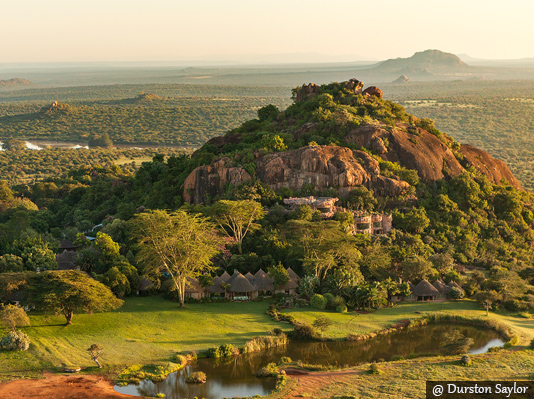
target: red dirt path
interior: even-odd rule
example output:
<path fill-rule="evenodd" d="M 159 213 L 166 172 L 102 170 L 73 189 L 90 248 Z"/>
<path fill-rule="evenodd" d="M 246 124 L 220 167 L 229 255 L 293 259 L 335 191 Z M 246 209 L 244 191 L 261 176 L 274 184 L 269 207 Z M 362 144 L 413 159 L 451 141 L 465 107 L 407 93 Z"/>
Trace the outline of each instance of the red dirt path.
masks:
<path fill-rule="evenodd" d="M 48 399 L 113 399 L 134 398 L 134 396 L 121 394 L 113 390 L 113 384 L 109 381 L 100 376 L 92 375 L 56 375 L 45 373 L 46 378 L 42 379 L 31 379 L 17 380 L 0 384 L 0 398 L 5 399 L 39 398 Z"/>

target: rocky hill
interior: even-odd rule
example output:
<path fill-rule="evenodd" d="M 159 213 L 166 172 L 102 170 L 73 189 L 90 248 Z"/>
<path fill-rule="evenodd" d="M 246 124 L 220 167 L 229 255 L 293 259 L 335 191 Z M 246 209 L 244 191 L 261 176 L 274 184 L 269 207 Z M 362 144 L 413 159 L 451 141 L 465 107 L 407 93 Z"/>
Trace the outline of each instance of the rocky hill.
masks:
<path fill-rule="evenodd" d="M 448 72 L 457 72 L 464 71 L 469 67 L 460 58 L 453 54 L 440 51 L 441 50 L 425 50 L 427 51 L 417 52 L 413 56 L 406 58 L 389 59 L 378 64 L 374 69 L 381 72 L 388 72 L 398 74 L 410 75 L 417 74 L 428 74 Z"/>
<path fill-rule="evenodd" d="M 334 188 L 341 198 L 360 185 L 374 191 L 377 196 L 394 197 L 415 192 L 409 188 L 417 186 L 418 182 L 429 183 L 458 176 L 473 167 L 494 183 L 499 183 L 504 179 L 517 189 L 521 186 L 505 164 L 486 153 L 469 145 L 461 145 L 435 127 L 432 121 L 408 115 L 400 105 L 382 99 L 382 91 L 374 86 L 364 89 L 362 81 L 354 80 L 322 86 L 311 84 L 294 89 L 294 104 L 282 113 L 271 105 L 259 111 L 259 119 L 247 122 L 242 127 L 209 141 L 193 155 L 193 159 L 211 159 L 196 167 L 184 182 L 184 199 L 190 203 L 201 203 L 222 193 L 230 185 L 236 186 L 255 177 L 275 191 L 285 188 L 297 191 L 306 186 L 314 187 L 317 191 Z"/>
<path fill-rule="evenodd" d="M 19 78 L 11 78 L 13 79 L 5 80 L 0 80 L 0 87 L 16 86 L 29 85 L 34 84 L 31 81 Z"/>

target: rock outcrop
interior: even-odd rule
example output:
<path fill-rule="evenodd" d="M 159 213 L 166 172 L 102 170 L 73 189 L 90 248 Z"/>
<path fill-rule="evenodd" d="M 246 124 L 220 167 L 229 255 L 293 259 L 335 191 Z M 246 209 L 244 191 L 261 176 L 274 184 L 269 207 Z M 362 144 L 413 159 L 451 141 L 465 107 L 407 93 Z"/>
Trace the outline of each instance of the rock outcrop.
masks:
<path fill-rule="evenodd" d="M 186 179 L 184 183 L 184 189 L 183 194 L 185 202 L 197 204 L 206 202 L 210 198 L 214 197 L 222 192 L 227 184 L 238 185 L 246 181 L 251 179 L 250 174 L 241 167 L 234 167 L 229 158 L 225 157 L 216 160 L 209 165 L 196 167 Z"/>
<path fill-rule="evenodd" d="M 383 91 L 377 87 L 375 86 L 370 86 L 363 91 L 363 94 L 366 94 L 380 98 L 382 98 L 383 94 Z"/>
<path fill-rule="evenodd" d="M 492 157 L 486 152 L 467 144 L 462 144 L 460 150 L 467 164 L 473 166 L 486 176 L 491 182 L 498 184 L 504 179 L 516 189 L 521 189 L 520 183 L 511 172 L 505 163 Z"/>
<path fill-rule="evenodd" d="M 411 81 L 406 75 L 402 75 L 391 83 L 396 84 L 400 84 L 409 83 Z"/>
<path fill-rule="evenodd" d="M 295 102 L 302 102 L 312 97 L 316 96 L 319 92 L 320 86 L 313 83 L 307 85 L 305 84 L 297 89 L 296 95 Z M 356 79 L 351 79 L 345 82 L 345 88 L 349 90 L 352 94 L 362 94 L 362 90 L 364 83 Z M 376 90 L 376 87 L 372 86 L 368 89 L 375 88 Z"/>
<path fill-rule="evenodd" d="M 317 189 L 336 188 L 341 196 L 346 195 L 354 189 L 360 186 L 364 186 L 375 191 L 378 196 L 397 196 L 403 193 L 410 186 L 407 182 L 381 175 L 380 168 L 378 162 L 366 153 L 361 151 L 354 151 L 346 147 L 328 146 L 311 146 L 300 148 L 296 150 L 270 154 L 260 157 L 256 161 L 256 176 L 274 190 L 288 187 L 297 191 L 305 185 L 311 184 Z M 227 184 L 237 185 L 252 178 L 243 168 L 229 166 L 230 158 L 222 158 L 215 161 L 211 165 L 198 167 L 188 176 L 184 184 L 184 200 L 189 203 L 198 204 L 221 193 Z"/>

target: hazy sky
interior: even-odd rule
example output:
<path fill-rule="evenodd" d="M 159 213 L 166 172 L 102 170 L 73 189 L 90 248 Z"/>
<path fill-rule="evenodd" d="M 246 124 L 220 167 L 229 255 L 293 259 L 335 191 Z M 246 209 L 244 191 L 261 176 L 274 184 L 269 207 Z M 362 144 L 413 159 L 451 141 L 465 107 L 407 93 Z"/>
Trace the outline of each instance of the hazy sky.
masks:
<path fill-rule="evenodd" d="M 534 0 L 364 0 L 190 0 L 0 0 L 2 48 L 0 52 L 0 62 L 55 61 L 110 61 L 198 59 L 215 55 L 234 56 L 248 54 L 315 53 L 333 56 L 332 60 L 377 60 L 396 57 L 405 57 L 426 49 L 437 49 L 458 54 L 468 54 L 473 57 L 494 59 L 534 57 L 534 22 Z"/>

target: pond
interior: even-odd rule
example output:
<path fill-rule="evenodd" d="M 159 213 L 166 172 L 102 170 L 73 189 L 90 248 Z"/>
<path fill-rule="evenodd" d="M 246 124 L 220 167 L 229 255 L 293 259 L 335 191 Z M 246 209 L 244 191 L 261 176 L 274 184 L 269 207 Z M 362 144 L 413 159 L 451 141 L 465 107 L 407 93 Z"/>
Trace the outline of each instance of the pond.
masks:
<path fill-rule="evenodd" d="M 395 355 L 405 357 L 411 354 L 423 354 L 438 353 L 444 334 L 454 329 L 473 339 L 474 343 L 469 353 L 483 353 L 493 346 L 502 346 L 504 343 L 496 332 L 471 326 L 435 324 L 379 336 L 371 340 L 360 342 L 337 341 L 333 342 L 303 342 L 295 341 L 286 346 L 255 354 L 245 355 L 227 359 L 202 359 L 180 371 L 173 373 L 164 381 L 156 383 L 149 381 L 142 381 L 139 385 L 115 386 L 115 391 L 138 396 L 152 396 L 159 392 L 164 393 L 167 399 L 204 398 L 216 399 L 259 395 L 263 396 L 271 392 L 277 383 L 274 379 L 261 379 L 255 377 L 256 371 L 270 362 L 278 363 L 283 356 L 289 356 L 293 361 L 300 360 L 305 363 L 328 365 L 353 366 L 362 363 L 381 360 L 391 360 Z M 194 371 L 203 371 L 207 376 L 207 382 L 203 384 L 186 384 L 185 379 Z"/>

